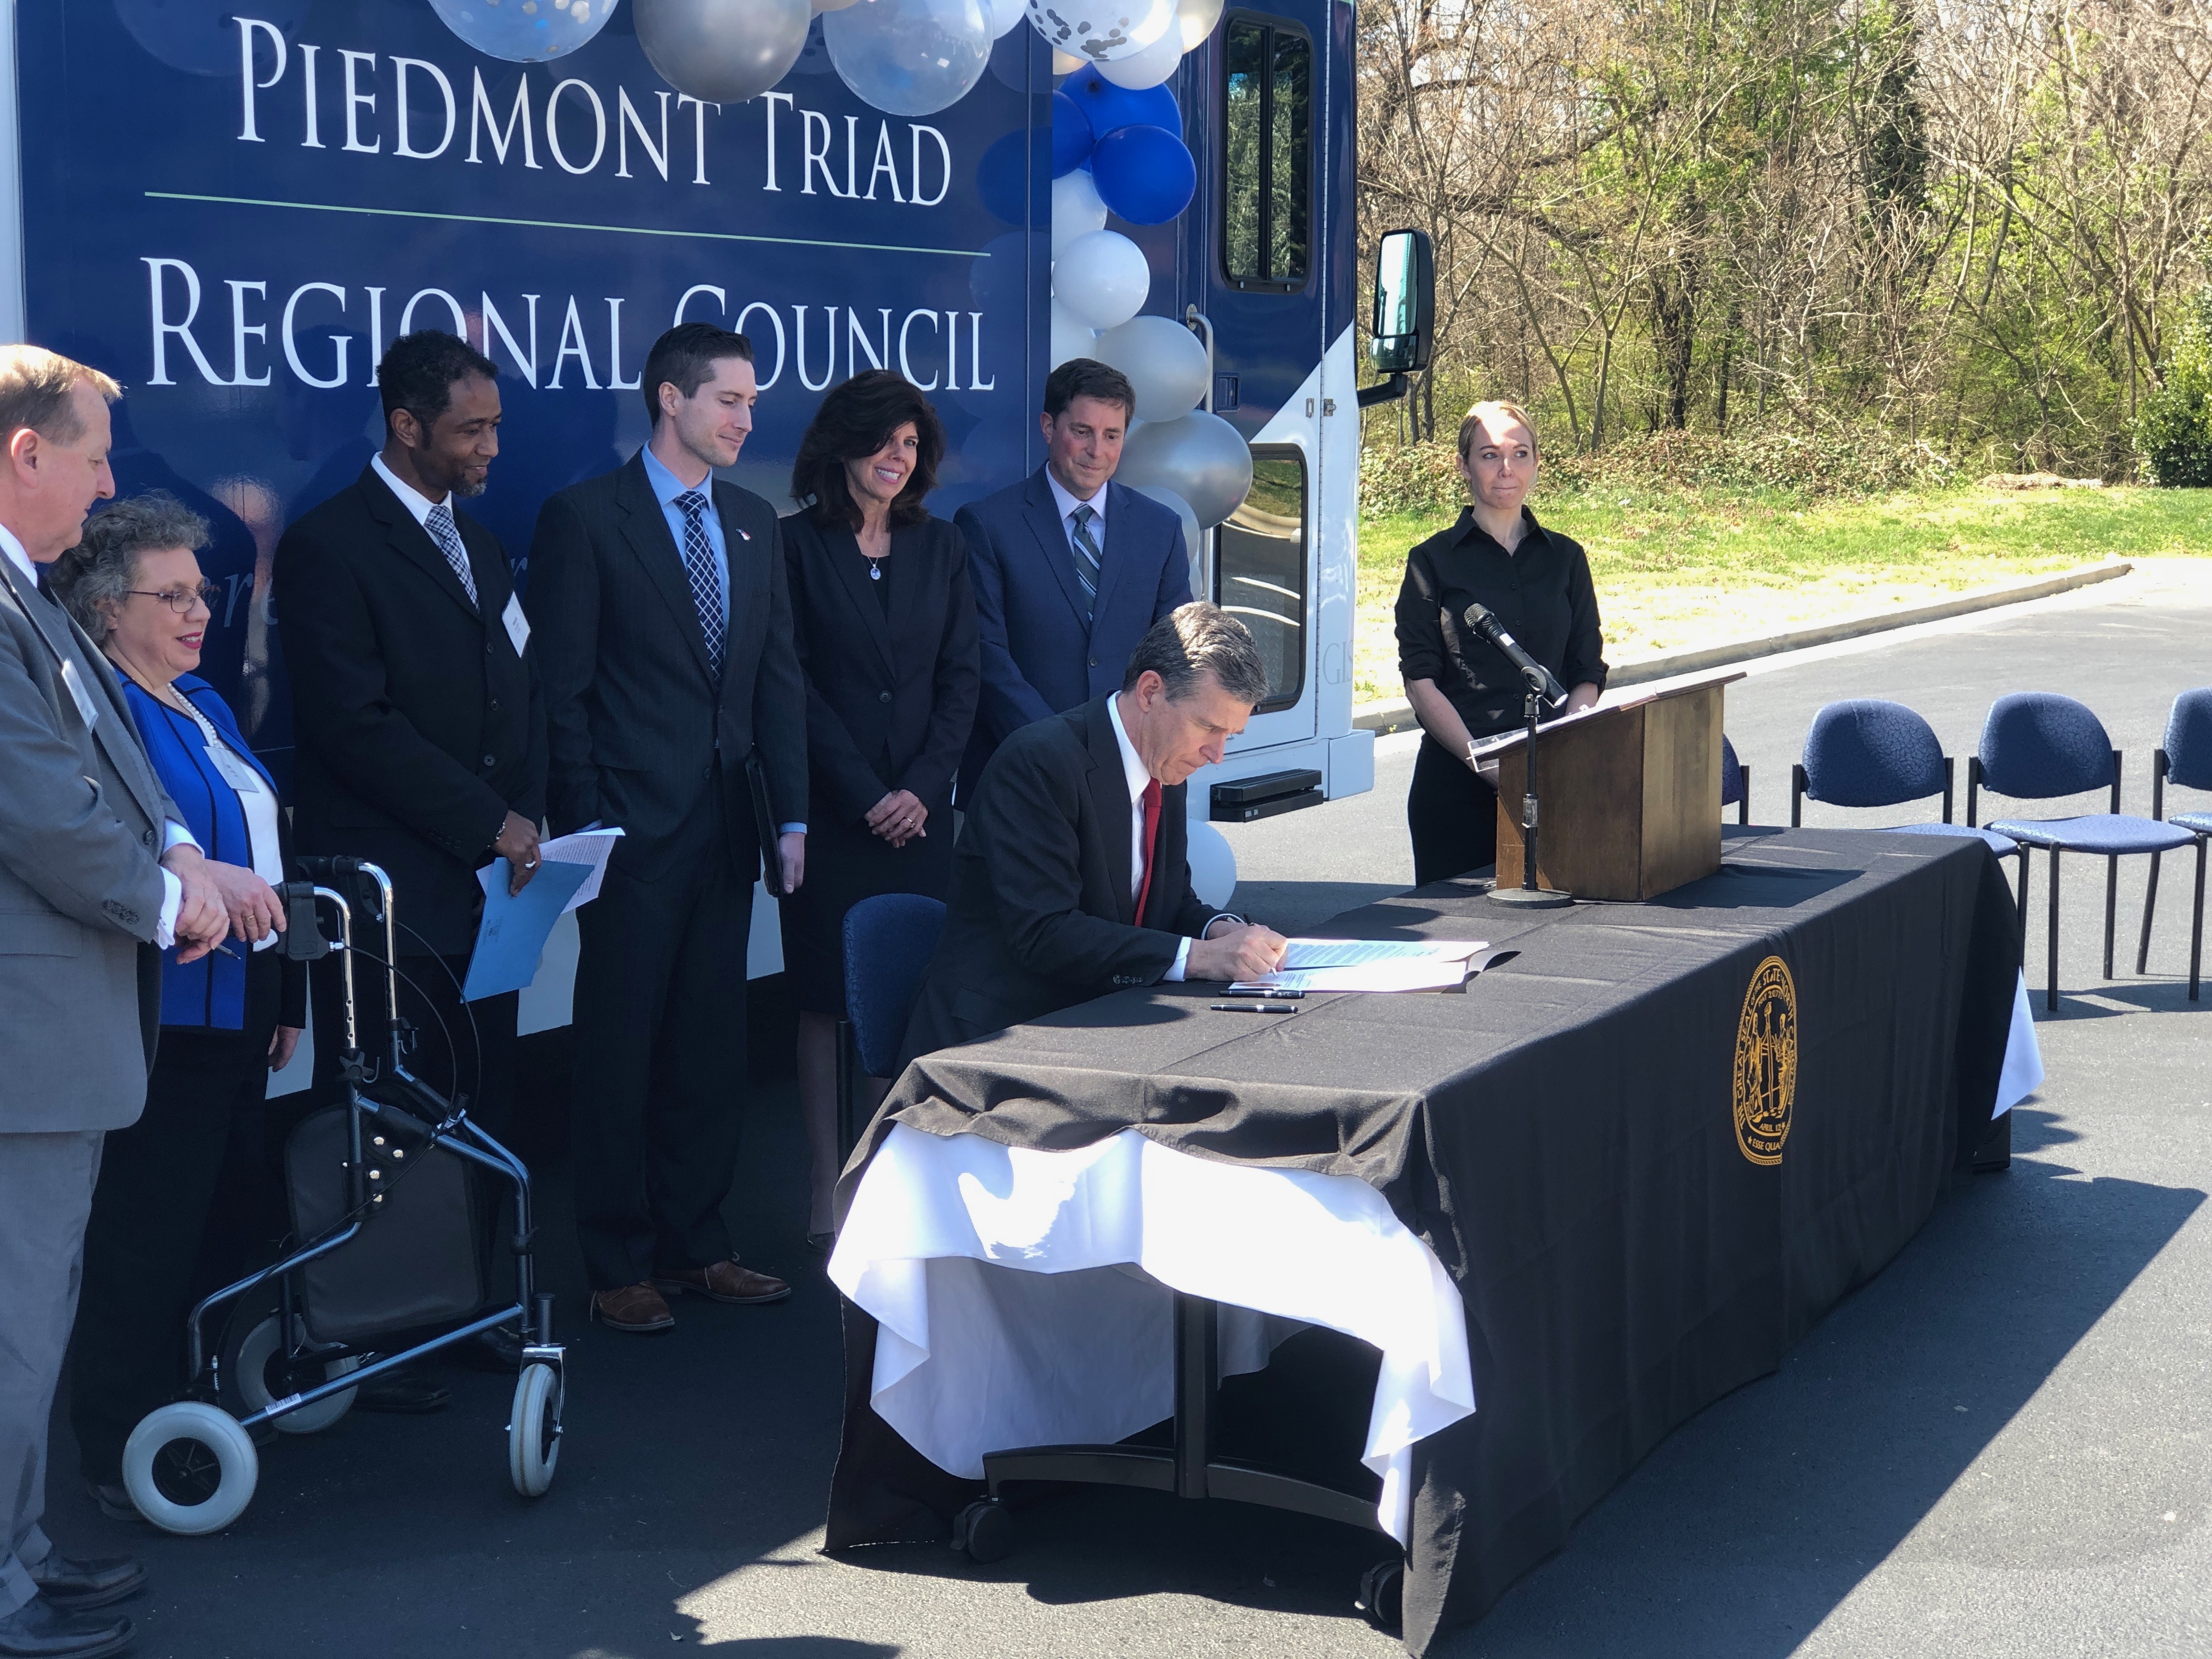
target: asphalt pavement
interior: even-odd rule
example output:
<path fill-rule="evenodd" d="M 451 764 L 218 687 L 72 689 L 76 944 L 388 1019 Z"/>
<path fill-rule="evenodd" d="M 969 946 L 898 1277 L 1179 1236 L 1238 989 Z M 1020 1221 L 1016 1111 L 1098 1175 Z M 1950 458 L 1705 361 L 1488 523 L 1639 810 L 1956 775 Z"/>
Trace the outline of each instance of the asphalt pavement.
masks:
<path fill-rule="evenodd" d="M 2038 1020 L 2049 1078 L 2017 1115 L 2014 1166 L 1960 1191 L 1889 1268 L 1818 1326 L 1772 1376 L 1739 1390 L 1676 1432 L 1481 1624 L 1443 1645 L 1448 1656 L 2201 1655 L 2212 1648 L 2211 1224 L 2200 1214 L 2212 1165 L 2212 1000 L 2185 1002 L 2188 860 L 2167 862 L 2148 976 L 2130 973 L 2142 875 L 2123 875 L 2119 977 L 2100 975 L 2103 884 L 2093 860 L 2075 860 L 2065 890 L 2061 1012 Z M 1304 1518 L 1137 1493 L 1080 1492 L 1028 1511 L 1016 1554 L 982 1569 L 936 1544 L 817 1553 L 842 1397 L 835 1294 L 804 1245 L 803 1155 L 792 1090 L 767 1050 L 787 1041 L 787 1019 L 757 1010 L 750 1139 L 730 1212 L 744 1260 L 795 1279 L 792 1300 L 764 1310 L 680 1302 L 668 1337 L 621 1339 L 580 1324 L 580 1276 L 565 1223 L 558 1052 L 542 1056 L 526 1112 L 543 1172 L 544 1267 L 569 1318 L 571 1396 L 558 1479 L 543 1500 L 518 1498 L 505 1480 L 506 1385 L 489 1374 L 453 1369 L 453 1407 L 431 1419 L 350 1416 L 319 1437 L 287 1437 L 265 1452 L 253 1505 L 219 1537 L 173 1539 L 101 1519 L 76 1487 L 65 1412 L 56 1414 L 51 1530 L 71 1553 L 139 1552 L 154 1580 L 132 1612 L 146 1656 L 532 1656 L 625 1659 L 699 1644 L 736 1659 L 891 1659 L 891 1656 L 1390 1655 L 1352 1607 L 1358 1572 L 1378 1553 L 1366 1535 Z M 2124 751 L 2128 807 L 2148 807 L 2148 763 L 2175 691 L 2212 681 L 2212 586 L 2158 572 L 2052 600 L 1762 662 L 1728 694 L 1728 730 L 1752 771 L 1754 820 L 1787 822 L 1789 769 L 1814 709 L 1836 696 L 1889 695 L 1921 709 L 1962 767 L 1990 700 L 2005 690 L 2057 690 L 2090 703 Z M 1244 878 L 1238 903 L 1293 929 L 1411 883 L 1402 807 L 1413 742 L 1383 739 L 1373 793 L 1231 831 Z M 2030 959 L 2040 966 L 2043 865 L 2039 862 Z M 1809 823 L 1880 822 L 1811 807 Z"/>

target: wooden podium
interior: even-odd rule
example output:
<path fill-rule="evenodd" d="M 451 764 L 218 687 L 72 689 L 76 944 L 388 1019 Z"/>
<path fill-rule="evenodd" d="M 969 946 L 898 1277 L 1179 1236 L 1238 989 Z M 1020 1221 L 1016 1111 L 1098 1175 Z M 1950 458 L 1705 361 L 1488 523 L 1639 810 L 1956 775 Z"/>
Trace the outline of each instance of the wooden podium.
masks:
<path fill-rule="evenodd" d="M 1721 783 L 1724 685 L 1744 676 L 1741 672 L 1662 689 L 1540 728 L 1538 734 L 1539 885 L 1590 900 L 1638 901 L 1652 898 L 1716 871 L 1721 858 Z M 1498 758 L 1498 887 L 1520 887 L 1523 878 L 1522 807 L 1524 789 L 1526 733 L 1483 744 L 1483 758 Z"/>

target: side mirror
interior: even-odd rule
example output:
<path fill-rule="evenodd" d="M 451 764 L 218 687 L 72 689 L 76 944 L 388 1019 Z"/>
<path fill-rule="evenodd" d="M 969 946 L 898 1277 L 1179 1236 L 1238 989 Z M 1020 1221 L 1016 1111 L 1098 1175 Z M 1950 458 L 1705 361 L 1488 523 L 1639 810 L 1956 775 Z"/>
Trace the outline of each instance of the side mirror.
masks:
<path fill-rule="evenodd" d="M 1379 373 L 1392 374 L 1419 372 L 1429 366 L 1432 349 L 1435 307 L 1432 244 L 1426 232 L 1407 228 L 1385 234 L 1378 249 L 1370 355 L 1372 366 Z"/>

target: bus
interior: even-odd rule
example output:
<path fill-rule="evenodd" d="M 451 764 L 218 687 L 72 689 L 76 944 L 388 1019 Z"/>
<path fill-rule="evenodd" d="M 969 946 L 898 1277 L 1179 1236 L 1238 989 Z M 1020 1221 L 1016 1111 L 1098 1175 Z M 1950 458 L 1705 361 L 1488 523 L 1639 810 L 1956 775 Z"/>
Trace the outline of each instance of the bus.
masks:
<path fill-rule="evenodd" d="M 817 26 L 797 64 L 775 88 L 740 105 L 702 104 L 660 79 L 620 4 L 590 43 L 549 63 L 514 63 L 474 50 L 423 0 L 17 0 L 5 52 L 0 328 L 102 368 L 124 383 L 112 458 L 118 494 L 168 489 L 215 526 L 204 568 L 220 589 L 203 667 L 282 781 L 289 772 L 290 714 L 272 550 L 288 522 L 351 482 L 382 439 L 374 364 L 392 338 L 423 325 L 452 329 L 498 363 L 505 414 L 500 459 L 471 511 L 501 537 L 526 591 L 532 526 L 548 494 L 625 460 L 647 435 L 637 375 L 649 342 L 676 320 L 716 320 L 753 340 L 761 392 L 756 429 L 731 477 L 786 508 L 793 453 L 823 391 L 861 368 L 896 368 L 937 401 L 951 448 L 932 507 L 943 516 L 1042 465 L 1036 413 L 1049 353 L 1052 49 L 1025 24 L 1000 38 L 979 82 L 951 108 L 909 120 L 862 104 L 833 70 Z M 1255 483 L 1244 504 L 1194 550 L 1194 586 L 1247 620 L 1270 663 L 1270 695 L 1221 764 L 1193 780 L 1193 869 L 1206 897 L 1226 901 L 1235 866 L 1214 821 L 1245 822 L 1371 788 L 1373 735 L 1352 721 L 1357 466 L 1363 361 L 1394 366 L 1354 328 L 1353 7 L 1345 0 L 1277 0 L 1264 10 L 1233 5 L 1170 79 L 1199 179 L 1190 209 L 1164 226 L 1124 226 L 1153 272 L 1146 311 L 1193 327 L 1212 356 L 1205 403 L 1250 444 Z M 566 1023 L 570 934 L 559 936 L 529 998 L 525 1030 Z M 772 905 L 757 905 L 753 975 L 781 969 Z M 1430 301 L 1377 303 L 1424 337 Z"/>

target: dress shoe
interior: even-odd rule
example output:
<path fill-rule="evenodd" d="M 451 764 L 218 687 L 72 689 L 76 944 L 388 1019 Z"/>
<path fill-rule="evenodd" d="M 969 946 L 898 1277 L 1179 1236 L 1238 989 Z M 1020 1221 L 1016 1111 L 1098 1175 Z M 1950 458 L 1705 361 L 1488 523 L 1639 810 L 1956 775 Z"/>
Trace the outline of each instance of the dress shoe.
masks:
<path fill-rule="evenodd" d="M 45 1560 L 27 1569 L 40 1595 L 60 1612 L 83 1612 L 112 1604 L 140 1592 L 147 1577 L 143 1565 L 130 1557 L 71 1559 L 51 1550 Z"/>
<path fill-rule="evenodd" d="M 809 1249 L 825 1256 L 829 1255 L 834 1249 L 836 1235 L 833 1230 L 807 1233 L 805 1241 Z"/>
<path fill-rule="evenodd" d="M 445 1350 L 452 1363 L 473 1370 L 493 1372 L 511 1377 L 520 1371 L 524 1362 L 525 1340 L 519 1332 L 510 1327 L 498 1327 Z"/>
<path fill-rule="evenodd" d="M 128 1618 L 76 1613 L 57 1608 L 41 1595 L 9 1614 L 0 1615 L 0 1659 L 102 1659 L 123 1652 L 132 1641 L 133 1627 Z"/>
<path fill-rule="evenodd" d="M 791 1285 L 778 1278 L 744 1268 L 733 1258 L 700 1267 L 654 1276 L 653 1284 L 659 1289 L 678 1293 L 698 1293 L 720 1303 L 737 1304 L 757 1304 L 777 1302 L 790 1296 Z"/>
<path fill-rule="evenodd" d="M 144 1522 L 144 1517 L 137 1509 L 126 1487 L 119 1482 L 102 1482 L 87 1477 L 84 1483 L 87 1492 L 105 1517 L 119 1522 Z"/>
<path fill-rule="evenodd" d="M 589 1305 L 590 1318 L 611 1330 L 629 1334 L 652 1334 L 672 1329 L 676 1322 L 661 1293 L 648 1281 L 591 1293 Z"/>
<path fill-rule="evenodd" d="M 451 1389 L 424 1380 L 410 1367 L 404 1367 L 359 1384 L 354 1397 L 352 1410 L 371 1413 L 410 1415 L 434 1413 L 446 1409 L 451 1400 Z"/>

